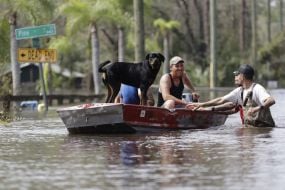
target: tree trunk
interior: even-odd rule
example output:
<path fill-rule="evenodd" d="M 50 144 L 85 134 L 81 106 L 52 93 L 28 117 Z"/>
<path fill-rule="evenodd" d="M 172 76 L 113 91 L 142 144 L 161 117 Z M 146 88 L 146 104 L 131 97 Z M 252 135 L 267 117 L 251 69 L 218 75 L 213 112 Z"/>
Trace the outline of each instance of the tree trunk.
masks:
<path fill-rule="evenodd" d="M 52 68 L 51 69 L 51 64 L 48 64 L 48 82 L 49 80 L 48 85 L 49 91 L 49 95 L 52 95 L 53 93 L 53 89 L 54 91 L 52 83 L 53 79 Z"/>
<path fill-rule="evenodd" d="M 191 19 L 190 3 L 188 0 L 176 0 L 177 5 L 183 12 L 185 20 L 184 19 L 184 24 L 186 28 L 187 36 L 186 41 L 187 39 L 186 44 L 188 47 L 188 51 L 190 54 L 194 54 L 196 50 L 196 39 L 193 32 L 192 28 Z"/>
<path fill-rule="evenodd" d="M 267 0 L 267 42 L 270 43 L 271 41 L 271 0 Z M 270 65 L 271 65 L 270 61 L 267 61 L 267 70 L 270 71 Z M 269 73 L 268 74 L 269 76 Z"/>
<path fill-rule="evenodd" d="M 18 62 L 17 61 L 17 43 L 15 35 L 16 24 L 17 18 L 17 13 L 15 12 L 11 14 L 9 18 L 10 30 L 10 45 L 11 63 L 12 77 L 13 91 L 13 95 L 19 95 L 21 94 L 21 90 L 20 71 L 20 67 Z"/>
<path fill-rule="evenodd" d="M 267 0 L 267 41 L 270 42 L 271 42 L 271 0 Z"/>
<path fill-rule="evenodd" d="M 210 33 L 211 41 L 210 48 L 211 46 L 210 59 L 210 88 L 215 88 L 217 83 L 217 78 L 216 61 L 216 0 L 211 0 L 210 3 Z"/>
<path fill-rule="evenodd" d="M 119 27 L 118 30 L 118 60 L 120 61 L 124 61 L 125 49 L 125 42 L 124 31 L 122 27 Z"/>
<path fill-rule="evenodd" d="M 135 20 L 134 18 L 135 28 L 135 61 L 138 62 L 143 60 L 145 56 L 144 57 L 145 52 L 145 48 L 144 33 L 144 11 L 143 0 L 135 0 L 133 1 L 134 5 L 134 14 Z"/>
<path fill-rule="evenodd" d="M 246 12 L 246 0 L 242 0 L 241 4 L 241 8 L 240 25 L 240 45 L 239 43 L 240 47 L 240 52 L 241 61 L 242 65 L 244 61 L 245 43 L 245 28 Z"/>
<path fill-rule="evenodd" d="M 99 47 L 99 43 L 97 30 L 96 25 L 94 22 L 91 27 L 91 38 L 92 56 L 92 68 L 93 74 L 94 88 L 95 94 L 99 94 L 101 91 L 101 83 L 99 78 L 98 67 L 98 66 L 100 62 Z"/>
<path fill-rule="evenodd" d="M 283 0 L 280 0 L 280 7 L 279 5 L 280 9 L 280 31 L 283 31 L 283 25 L 284 27 L 283 22 Z"/>
<path fill-rule="evenodd" d="M 163 72 L 164 74 L 169 72 L 169 34 L 166 34 L 163 39 L 163 53 L 165 57 L 165 59 L 163 67 Z"/>
<path fill-rule="evenodd" d="M 256 7 L 256 0 L 251 0 L 251 7 L 252 11 L 251 13 L 252 17 L 251 15 L 252 21 L 251 20 L 252 28 L 252 41 L 251 39 L 252 45 L 252 66 L 255 67 L 256 61 L 257 50 L 256 49 L 256 41 L 257 35 L 256 28 L 257 24 Z"/>
<path fill-rule="evenodd" d="M 118 58 L 118 44 L 117 44 L 115 39 L 106 31 L 108 30 L 102 29 L 101 30 L 105 36 L 107 40 L 110 44 L 111 47 L 110 52 L 112 52 L 112 60 L 117 60 Z"/>
<path fill-rule="evenodd" d="M 202 7 L 201 6 L 200 1 L 196 0 L 194 0 L 194 4 L 197 11 L 198 17 L 198 24 L 199 22 L 198 30 L 200 41 L 203 41 L 203 43 L 205 38 L 204 35 L 204 23 L 203 23 L 204 21 L 203 16 L 204 16 Z"/>
<path fill-rule="evenodd" d="M 209 46 L 210 42 L 209 38 L 210 40 L 209 33 L 210 33 L 209 30 L 209 0 L 205 0 L 204 9 L 204 34 L 205 42 L 207 45 L 208 48 Z"/>

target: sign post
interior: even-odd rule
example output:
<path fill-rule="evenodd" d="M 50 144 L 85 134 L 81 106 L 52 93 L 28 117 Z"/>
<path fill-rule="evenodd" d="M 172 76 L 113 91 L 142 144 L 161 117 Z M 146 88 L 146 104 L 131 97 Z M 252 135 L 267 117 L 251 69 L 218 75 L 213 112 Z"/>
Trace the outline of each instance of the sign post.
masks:
<path fill-rule="evenodd" d="M 46 25 L 34 26 L 30 27 L 20 28 L 15 30 L 16 40 L 28 39 L 32 39 L 33 45 L 34 48 L 39 49 L 40 47 L 40 41 L 39 37 L 43 37 L 47 36 L 56 35 L 56 29 L 55 24 L 48 24 Z M 46 96 L 46 91 L 45 84 L 43 76 L 43 73 L 42 62 L 45 62 L 46 55 L 43 59 L 43 56 L 37 56 L 37 53 L 35 56 L 31 56 L 31 57 L 36 59 L 29 62 L 39 62 L 39 70 L 40 78 L 42 85 L 43 95 L 43 99 L 45 106 L 45 111 L 48 111 L 48 104 Z M 18 55 L 18 59 L 24 58 L 26 57 L 24 53 L 22 53 L 19 58 L 19 53 Z M 35 52 L 40 52 L 40 50 L 35 50 Z M 40 60 L 37 60 L 38 57 L 40 58 Z M 49 56 L 50 59 L 53 56 Z M 23 62 L 25 62 L 25 61 L 24 59 Z M 30 61 L 26 61 L 27 62 L 28 62 Z"/>
<path fill-rule="evenodd" d="M 45 106 L 45 111 L 48 111 L 48 104 L 46 94 L 45 81 L 44 83 L 43 70 L 42 64 L 43 63 L 39 62 L 39 73 L 42 85 L 43 99 Z M 39 38 L 33 38 L 32 41 L 33 43 L 33 47 L 36 48 L 40 48 L 40 42 Z"/>

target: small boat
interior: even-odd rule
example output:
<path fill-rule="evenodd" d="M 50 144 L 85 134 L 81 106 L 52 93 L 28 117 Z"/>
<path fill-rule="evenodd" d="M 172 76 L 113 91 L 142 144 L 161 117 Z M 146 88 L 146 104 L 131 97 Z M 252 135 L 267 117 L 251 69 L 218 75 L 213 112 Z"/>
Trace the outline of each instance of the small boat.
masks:
<path fill-rule="evenodd" d="M 178 108 L 171 110 L 164 108 L 138 105 L 111 103 L 93 103 L 87 104 L 58 109 L 57 112 L 65 125 L 70 134 L 74 134 L 83 133 L 87 134 L 98 133 L 124 133 L 147 132 L 188 129 L 202 129 L 214 126 L 223 125 L 228 117 L 228 114 L 223 112 L 203 111 L 193 111 L 189 109 L 182 108 Z"/>

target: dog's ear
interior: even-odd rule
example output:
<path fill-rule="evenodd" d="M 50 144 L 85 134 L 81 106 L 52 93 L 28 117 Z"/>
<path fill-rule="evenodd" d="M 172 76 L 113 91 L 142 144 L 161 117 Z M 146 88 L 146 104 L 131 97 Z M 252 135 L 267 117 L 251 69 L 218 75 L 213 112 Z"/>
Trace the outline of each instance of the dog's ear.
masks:
<path fill-rule="evenodd" d="M 146 60 L 149 60 L 150 56 L 151 58 L 151 53 L 148 53 L 146 56 Z"/>
<path fill-rule="evenodd" d="M 165 61 L 165 57 L 160 53 L 158 53 L 158 58 L 162 61 L 160 62 L 164 62 Z"/>

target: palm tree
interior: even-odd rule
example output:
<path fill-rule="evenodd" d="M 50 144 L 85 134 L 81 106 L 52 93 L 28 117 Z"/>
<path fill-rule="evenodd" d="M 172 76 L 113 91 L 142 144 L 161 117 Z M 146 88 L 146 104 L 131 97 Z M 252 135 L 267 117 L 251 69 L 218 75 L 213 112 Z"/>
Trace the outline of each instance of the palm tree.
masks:
<path fill-rule="evenodd" d="M 13 89 L 13 95 L 20 95 L 21 91 L 20 78 L 20 67 L 17 61 L 16 57 L 17 47 L 17 43 L 15 37 L 15 31 L 17 23 L 17 13 L 15 10 L 13 13 L 9 15 L 10 33 L 10 47 L 11 61 L 12 79 L 13 86 L 12 91 Z"/>
<path fill-rule="evenodd" d="M 81 30 L 87 28 L 89 25 L 91 37 L 92 64 L 92 69 L 94 85 L 95 94 L 99 94 L 101 92 L 101 88 L 98 71 L 98 66 L 100 62 L 100 45 L 98 37 L 98 27 L 101 22 L 116 21 L 118 22 L 120 19 L 117 14 L 119 10 L 115 8 L 116 2 L 115 0 L 69 0 L 59 8 L 59 12 L 64 14 L 67 18 L 66 31 L 67 29 L 67 35 L 71 36 L 74 35 Z"/>
<path fill-rule="evenodd" d="M 51 0 L 19 0 L 15 1 L 9 0 L 5 0 L 3 2 L 6 6 L 6 10 L 4 13 L 7 18 L 8 18 L 10 26 L 10 45 L 11 65 L 12 73 L 13 95 L 20 95 L 21 91 L 20 78 L 20 68 L 16 58 L 17 46 L 17 42 L 15 36 L 15 30 L 17 27 L 17 23 L 18 15 L 22 15 L 20 17 L 35 24 L 45 21 L 51 17 L 53 8 L 53 4 Z"/>
<path fill-rule="evenodd" d="M 135 26 L 134 24 L 135 30 L 135 59 L 137 62 L 143 60 L 145 52 L 145 42 L 144 37 L 145 39 L 144 24 L 144 4 L 143 0 L 133 0 L 134 8 L 134 20 Z"/>
<path fill-rule="evenodd" d="M 165 58 L 165 60 L 163 68 L 163 73 L 168 73 L 169 71 L 169 63 L 168 65 L 169 59 L 169 42 L 170 32 L 174 29 L 178 28 L 180 25 L 181 24 L 177 21 L 172 20 L 168 21 L 165 20 L 161 18 L 154 20 L 154 26 L 158 28 L 159 32 L 163 37 L 163 51 Z"/>
<path fill-rule="evenodd" d="M 123 27 L 118 27 L 118 59 L 119 61 L 123 61 L 125 56 L 124 57 L 125 53 L 125 38 L 124 31 Z"/>
<path fill-rule="evenodd" d="M 123 61 L 125 58 L 125 49 L 126 39 L 125 34 L 127 29 L 130 28 L 131 24 L 131 15 L 130 15 L 128 10 L 132 1 L 133 0 L 115 0 L 114 5 L 116 8 L 117 13 L 114 13 L 121 19 L 117 19 L 115 23 L 118 27 L 118 59 L 119 61 Z"/>

